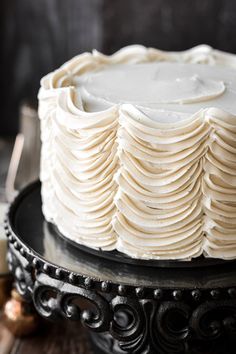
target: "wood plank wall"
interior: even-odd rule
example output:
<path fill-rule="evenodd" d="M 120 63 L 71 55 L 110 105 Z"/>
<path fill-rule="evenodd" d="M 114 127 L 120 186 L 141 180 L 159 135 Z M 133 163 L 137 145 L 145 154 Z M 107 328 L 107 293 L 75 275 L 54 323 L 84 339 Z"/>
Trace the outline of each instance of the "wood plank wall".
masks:
<path fill-rule="evenodd" d="M 17 127 L 19 104 L 24 100 L 36 101 L 36 97 L 39 86 L 39 81 L 42 76 L 76 54 L 94 48 L 111 53 L 123 46 L 133 43 L 139 43 L 164 49 L 176 50 L 189 48 L 200 43 L 207 43 L 220 49 L 236 52 L 236 0 L 230 0 L 35 0 L 0 0 L 0 78 L 1 82 L 0 101 L 1 112 L 0 123 L 0 134 L 11 134 L 16 132 Z"/>

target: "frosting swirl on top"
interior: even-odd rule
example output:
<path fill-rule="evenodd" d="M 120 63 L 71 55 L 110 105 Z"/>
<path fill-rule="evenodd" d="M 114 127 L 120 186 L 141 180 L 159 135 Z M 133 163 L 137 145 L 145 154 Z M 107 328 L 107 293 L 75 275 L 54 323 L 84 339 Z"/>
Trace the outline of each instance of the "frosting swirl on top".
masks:
<path fill-rule="evenodd" d="M 165 52 L 140 46 L 130 46 L 110 56 L 105 56 L 95 51 L 77 56 L 59 69 L 42 79 L 39 95 L 39 115 L 41 119 L 42 145 L 41 173 L 43 208 L 46 219 L 55 223 L 64 235 L 84 245 L 105 250 L 117 249 L 134 257 L 164 259 L 190 259 L 203 253 L 207 256 L 229 259 L 236 258 L 235 220 L 236 212 L 236 105 L 236 57 L 203 45 L 181 53 Z"/>

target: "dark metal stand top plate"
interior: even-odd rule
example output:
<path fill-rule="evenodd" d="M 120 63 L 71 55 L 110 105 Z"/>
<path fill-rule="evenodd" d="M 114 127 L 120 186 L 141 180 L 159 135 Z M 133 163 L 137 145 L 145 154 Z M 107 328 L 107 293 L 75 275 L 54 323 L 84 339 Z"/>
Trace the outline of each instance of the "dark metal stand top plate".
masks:
<path fill-rule="evenodd" d="M 35 182 L 21 192 L 13 203 L 10 208 L 8 220 L 8 234 L 13 237 L 16 247 L 22 248 L 22 252 L 27 254 L 31 257 L 35 257 L 41 266 L 56 268 L 89 277 L 99 281 L 106 281 L 134 286 L 154 287 L 161 286 L 176 287 L 176 285 L 183 287 L 198 287 L 202 288 L 212 286 L 216 286 L 223 287 L 226 281 L 229 286 L 229 278 L 232 277 L 232 283 L 235 283 L 236 266 L 236 262 L 211 259 L 206 259 L 201 257 L 192 261 L 157 261 L 139 260 L 133 259 L 116 251 L 108 252 L 93 250 L 75 243 L 64 238 L 53 225 L 47 223 L 44 218 L 41 209 L 40 182 Z"/>

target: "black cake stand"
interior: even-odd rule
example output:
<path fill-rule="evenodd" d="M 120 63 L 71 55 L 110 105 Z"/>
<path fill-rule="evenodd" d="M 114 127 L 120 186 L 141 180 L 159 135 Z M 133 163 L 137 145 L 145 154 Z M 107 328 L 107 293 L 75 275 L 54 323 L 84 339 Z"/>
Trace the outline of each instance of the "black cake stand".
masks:
<path fill-rule="evenodd" d="M 40 183 L 36 182 L 21 192 L 11 206 L 6 220 L 5 227 L 9 242 L 8 260 L 10 268 L 14 275 L 17 290 L 28 301 L 32 301 L 38 313 L 44 317 L 57 321 L 61 319 L 76 321 L 81 321 L 85 327 L 91 330 L 91 338 L 95 348 L 95 353 L 120 354 L 124 353 L 157 354 L 186 354 L 196 353 L 219 354 L 236 353 L 236 263 L 201 258 L 192 262 L 137 261 L 116 252 L 93 251 L 65 240 L 53 226 L 45 222 L 41 210 Z"/>

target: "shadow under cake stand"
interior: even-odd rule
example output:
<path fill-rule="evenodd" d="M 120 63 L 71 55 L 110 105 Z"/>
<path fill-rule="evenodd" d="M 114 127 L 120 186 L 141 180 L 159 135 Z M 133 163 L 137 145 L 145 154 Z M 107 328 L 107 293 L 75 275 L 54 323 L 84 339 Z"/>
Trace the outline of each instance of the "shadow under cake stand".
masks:
<path fill-rule="evenodd" d="M 134 260 L 117 252 L 107 252 L 93 251 L 64 239 L 53 226 L 45 222 L 41 210 L 40 183 L 36 182 L 22 191 L 12 204 L 5 222 L 5 227 L 9 242 L 8 262 L 15 279 L 17 290 L 26 300 L 33 303 L 38 313 L 45 318 L 57 321 L 62 319 L 76 321 L 81 321 L 85 327 L 91 330 L 91 339 L 96 353 L 185 354 L 197 353 L 218 354 L 236 353 L 236 262 L 226 262 L 217 260 L 200 258 L 191 262 Z"/>

